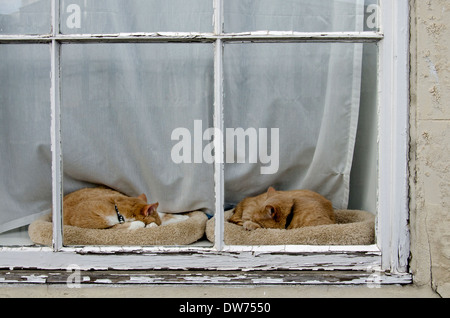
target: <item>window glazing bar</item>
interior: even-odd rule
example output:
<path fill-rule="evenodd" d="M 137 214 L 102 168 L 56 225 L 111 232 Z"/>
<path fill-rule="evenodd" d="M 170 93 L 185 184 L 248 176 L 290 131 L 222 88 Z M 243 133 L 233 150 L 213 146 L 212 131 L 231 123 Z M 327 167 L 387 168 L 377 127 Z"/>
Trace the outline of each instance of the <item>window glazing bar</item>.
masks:
<path fill-rule="evenodd" d="M 62 207 L 63 186 L 62 185 L 62 158 L 61 139 L 60 84 L 60 43 L 55 39 L 59 33 L 59 0 L 52 0 L 52 32 L 53 38 L 51 42 L 51 123 L 51 139 L 52 161 L 52 212 L 53 234 L 53 242 L 52 246 L 54 251 L 59 251 L 63 246 Z"/>
<path fill-rule="evenodd" d="M 90 43 L 117 43 L 162 42 L 202 42 L 213 43 L 219 39 L 225 42 L 326 42 L 352 42 L 357 43 L 376 42 L 382 40 L 384 36 L 381 32 L 336 32 L 324 33 L 312 32 L 272 31 L 258 31 L 254 32 L 234 33 L 209 33 L 169 32 L 147 33 L 128 33 L 106 34 L 79 34 L 67 35 L 59 34 L 29 35 L 0 35 L 0 43 L 49 43 L 55 40 L 64 43 L 81 43 L 85 42 Z"/>
<path fill-rule="evenodd" d="M 215 145 L 214 177 L 215 191 L 215 249 L 221 251 L 224 246 L 224 163 L 224 141 L 222 132 L 224 127 L 223 106 L 223 40 L 218 36 L 215 41 L 214 58 L 214 115 Z M 221 35 L 223 31 L 223 4 L 222 0 L 214 0 L 214 29 L 215 35 Z"/>

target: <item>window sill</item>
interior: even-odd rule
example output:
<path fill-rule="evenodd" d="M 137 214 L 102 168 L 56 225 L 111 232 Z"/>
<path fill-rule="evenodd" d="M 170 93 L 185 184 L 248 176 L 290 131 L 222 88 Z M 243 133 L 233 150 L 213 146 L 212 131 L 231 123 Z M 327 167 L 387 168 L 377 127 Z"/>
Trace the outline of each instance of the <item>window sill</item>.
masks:
<path fill-rule="evenodd" d="M 316 247 L 308 246 L 247 247 L 232 246 L 221 252 L 216 252 L 210 248 L 188 247 L 183 248 L 123 247 L 98 247 L 66 248 L 59 252 L 53 252 L 51 248 L 44 247 L 0 248 L 0 283 L 24 283 L 59 284 L 66 283 L 74 268 L 79 269 L 82 283 L 97 284 L 111 283 L 116 284 L 205 284 L 238 285 L 258 284 L 265 285 L 358 285 L 379 286 L 387 284 L 412 284 L 412 276 L 407 273 L 390 273 L 381 271 L 381 253 L 376 246 L 320 246 Z"/>

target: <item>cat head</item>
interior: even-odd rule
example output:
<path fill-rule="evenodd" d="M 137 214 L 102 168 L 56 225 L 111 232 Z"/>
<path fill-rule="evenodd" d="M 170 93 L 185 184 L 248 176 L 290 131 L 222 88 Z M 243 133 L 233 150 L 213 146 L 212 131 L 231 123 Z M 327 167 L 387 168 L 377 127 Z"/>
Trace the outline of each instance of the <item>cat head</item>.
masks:
<path fill-rule="evenodd" d="M 253 214 L 252 221 L 258 224 L 264 228 L 285 229 L 287 219 L 291 212 L 293 205 L 293 201 L 290 197 L 285 196 L 278 192 L 272 187 L 270 187 L 267 192 L 267 198 L 260 208 L 258 212 Z"/>
<path fill-rule="evenodd" d="M 158 225 L 161 225 L 161 221 L 159 216 L 157 210 L 159 203 L 148 204 L 146 194 L 142 194 L 137 197 L 126 197 L 122 196 L 120 197 L 114 198 L 114 203 L 117 207 L 121 214 L 127 219 L 133 219 L 136 221 L 143 221 L 146 225 L 154 222 Z"/>

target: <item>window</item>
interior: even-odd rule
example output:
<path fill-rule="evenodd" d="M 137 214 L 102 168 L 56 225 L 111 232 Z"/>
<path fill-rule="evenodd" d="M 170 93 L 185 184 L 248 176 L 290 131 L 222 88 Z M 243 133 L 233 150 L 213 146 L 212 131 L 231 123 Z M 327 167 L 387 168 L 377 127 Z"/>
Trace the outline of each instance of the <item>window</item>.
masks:
<path fill-rule="evenodd" d="M 29 0 L 25 1 L 0 1 L 0 51 L 3 82 L 1 104 L 1 151 L 3 187 L 9 199 L 2 215 L 3 232 L 23 226 L 38 215 L 53 211 L 52 247 L 26 246 L 16 239 L 21 234 L 7 232 L 3 237 L 13 236 L 13 246 L 0 247 L 0 268 L 28 268 L 64 270 L 74 263 L 81 269 L 185 270 L 206 271 L 215 277 L 199 275 L 198 283 L 214 283 L 224 279 L 239 284 L 244 269 L 247 280 L 256 283 L 368 283 L 376 276 L 379 283 L 409 283 L 408 264 L 409 250 L 407 197 L 408 47 L 408 1 L 321 0 L 273 1 L 212 0 L 128 1 Z M 83 186 L 97 183 L 119 186 L 132 192 L 144 187 L 163 200 L 166 209 L 190 211 L 200 209 L 216 219 L 213 243 L 172 247 L 159 246 L 63 246 L 62 195 Z M 225 244 L 224 207 L 275 184 L 283 188 L 315 187 L 330 197 L 337 208 L 352 206 L 377 213 L 376 244 L 367 246 L 243 245 Z M 186 131 L 191 144 L 182 151 L 173 151 L 174 141 L 180 141 Z M 139 277 L 141 283 L 163 280 L 157 273 L 148 272 Z M 190 207 L 177 206 L 180 201 L 170 199 L 173 193 L 190 200 Z M 193 281 L 186 274 L 180 273 L 177 280 Z M 168 274 L 164 281 L 171 283 L 175 279 Z M 305 123 L 300 128 L 295 125 L 300 118 Z"/>

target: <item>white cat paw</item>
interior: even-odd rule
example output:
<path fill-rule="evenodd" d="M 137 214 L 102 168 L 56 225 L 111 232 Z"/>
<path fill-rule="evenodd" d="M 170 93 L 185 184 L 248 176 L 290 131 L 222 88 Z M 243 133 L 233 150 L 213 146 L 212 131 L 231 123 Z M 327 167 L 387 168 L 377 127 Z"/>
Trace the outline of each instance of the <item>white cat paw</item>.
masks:
<path fill-rule="evenodd" d="M 149 228 L 158 227 L 158 225 L 154 222 L 148 224 L 144 227 Z"/>
<path fill-rule="evenodd" d="M 128 229 L 132 230 L 136 229 L 143 228 L 145 227 L 145 223 L 141 221 L 132 221 L 134 222 L 130 222 L 130 224 L 128 228 Z"/>
<path fill-rule="evenodd" d="M 181 222 L 186 220 L 189 219 L 189 216 L 187 215 L 173 214 L 158 212 L 159 215 L 161 220 L 161 224 L 162 226 L 172 224 Z"/>

